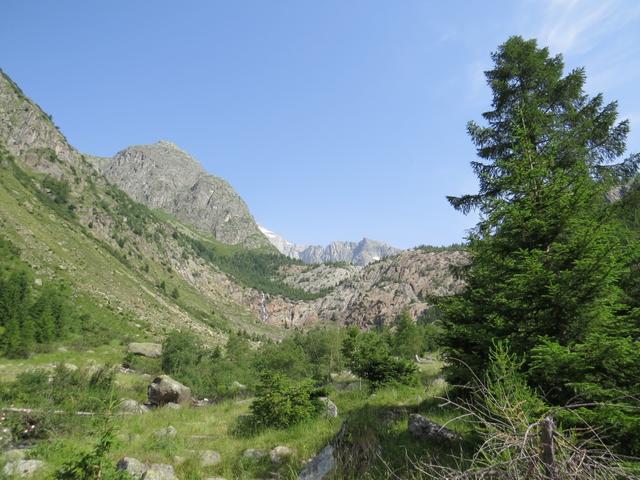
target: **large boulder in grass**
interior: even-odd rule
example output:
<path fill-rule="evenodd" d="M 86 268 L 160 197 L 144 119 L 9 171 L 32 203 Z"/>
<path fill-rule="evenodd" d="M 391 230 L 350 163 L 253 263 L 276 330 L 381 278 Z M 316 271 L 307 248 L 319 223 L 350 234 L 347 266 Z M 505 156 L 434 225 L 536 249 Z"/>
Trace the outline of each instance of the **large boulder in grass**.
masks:
<path fill-rule="evenodd" d="M 142 477 L 143 480 L 178 480 L 178 477 L 176 477 L 174 469 L 172 465 L 166 464 L 153 464 L 148 467 L 146 471 Z"/>
<path fill-rule="evenodd" d="M 320 452 L 307 463 L 299 474 L 299 480 L 323 480 L 327 478 L 336 467 L 337 463 L 334 453 L 334 447 L 330 444 L 323 448 Z"/>
<path fill-rule="evenodd" d="M 180 404 L 190 402 L 192 398 L 190 388 L 189 388 L 166 375 L 162 375 L 155 378 L 148 387 L 148 400 L 150 404 L 157 406 L 163 406 L 169 403 L 173 403 Z"/>
<path fill-rule="evenodd" d="M 134 479 L 141 479 L 147 470 L 147 466 L 137 459 L 132 457 L 124 457 L 118 461 L 117 466 L 116 465 L 117 470 L 126 472 L 130 476 Z"/>
<path fill-rule="evenodd" d="M 148 412 L 149 408 L 132 399 L 123 399 L 120 404 L 119 408 L 119 412 L 125 414 L 142 414 Z"/>
<path fill-rule="evenodd" d="M 161 357 L 162 353 L 162 344 L 139 342 L 129 343 L 127 351 L 129 353 L 146 357 L 153 358 L 157 358 Z"/>
<path fill-rule="evenodd" d="M 318 399 L 323 406 L 323 415 L 328 418 L 334 418 L 338 416 L 338 406 L 327 397 L 321 397 Z"/>
<path fill-rule="evenodd" d="M 413 436 L 419 439 L 443 440 L 450 441 L 460 440 L 460 436 L 455 432 L 434 422 L 419 414 L 410 414 L 408 421 L 408 430 Z"/>
<path fill-rule="evenodd" d="M 294 455 L 294 450 L 286 446 L 280 445 L 272 449 L 269 453 L 270 458 L 272 463 L 276 465 L 279 465 L 284 463 Z"/>
<path fill-rule="evenodd" d="M 9 462 L 5 465 L 2 471 L 3 474 L 8 477 L 14 477 L 25 478 L 32 477 L 36 472 L 44 467 L 44 462 L 37 460 L 17 460 Z"/>

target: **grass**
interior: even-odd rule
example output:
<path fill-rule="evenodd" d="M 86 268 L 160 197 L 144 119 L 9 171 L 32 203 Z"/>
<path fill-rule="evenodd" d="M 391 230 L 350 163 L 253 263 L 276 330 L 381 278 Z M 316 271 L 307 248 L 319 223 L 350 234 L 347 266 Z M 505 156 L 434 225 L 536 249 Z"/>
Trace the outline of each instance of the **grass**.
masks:
<path fill-rule="evenodd" d="M 313 456 L 335 437 L 345 420 L 349 426 L 349 448 L 359 468 L 364 460 L 369 477 L 361 476 L 362 470 L 340 472 L 340 478 L 385 478 L 389 467 L 400 473 L 410 471 L 414 462 L 435 454 L 451 454 L 449 446 L 426 444 L 411 437 L 407 431 L 407 416 L 413 412 L 425 413 L 434 421 L 443 423 L 452 419 L 452 413 L 437 406 L 434 397 L 443 393 L 443 383 L 435 382 L 426 388 L 422 386 L 389 386 L 372 394 L 366 387 L 348 391 L 331 388 L 329 397 L 339 406 L 338 418 L 319 417 L 285 430 L 268 429 L 252 435 L 238 435 L 233 432 L 239 417 L 249 413 L 250 399 L 230 399 L 205 407 L 185 407 L 179 410 L 163 408 L 140 415 L 111 417 L 120 442 L 110 456 L 114 462 L 125 456 L 134 457 L 144 462 L 173 464 L 180 479 L 203 479 L 210 476 L 221 476 L 228 479 L 264 478 L 276 474 L 285 479 L 296 478 L 305 461 Z M 73 419 L 73 425 L 54 441 L 38 443 L 31 456 L 47 461 L 47 469 L 37 478 L 45 478 L 76 452 L 86 448 L 97 436 L 89 434 L 94 420 L 90 418 Z M 136 373 L 119 373 L 116 379 L 117 393 L 113 398 L 131 398 L 141 401 L 145 398 L 149 378 Z M 283 444 L 296 452 L 290 460 L 279 466 L 272 465 L 268 457 L 256 460 L 242 456 L 245 449 L 271 449 Z M 82 363 L 80 352 L 54 352 L 40 357 L 39 361 L 64 361 Z M 198 456 L 202 450 L 213 450 L 221 453 L 221 464 L 201 468 Z M 108 360 L 118 353 L 117 345 L 110 345 L 96 351 L 95 356 L 86 358 L 85 363 L 98 358 Z M 156 438 L 154 432 L 172 425 L 178 432 L 174 439 Z M 421 365 L 426 379 L 438 376 L 439 364 Z M 380 455 L 372 458 L 360 455 L 372 447 Z"/>

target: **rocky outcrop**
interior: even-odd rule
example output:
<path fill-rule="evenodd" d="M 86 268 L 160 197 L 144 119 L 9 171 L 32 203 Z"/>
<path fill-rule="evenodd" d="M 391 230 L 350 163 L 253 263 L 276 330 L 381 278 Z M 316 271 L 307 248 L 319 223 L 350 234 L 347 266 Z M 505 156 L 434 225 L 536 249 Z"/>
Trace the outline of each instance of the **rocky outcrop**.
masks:
<path fill-rule="evenodd" d="M 154 343 L 134 343 L 129 344 L 127 349 L 128 353 L 147 357 L 152 358 L 157 358 L 161 357 L 162 353 L 162 345 Z"/>
<path fill-rule="evenodd" d="M 328 418 L 334 418 L 338 416 L 338 408 L 336 404 L 327 397 L 320 397 L 319 400 L 323 407 L 323 415 Z"/>
<path fill-rule="evenodd" d="M 401 250 L 381 242 L 365 238 L 359 242 L 335 241 L 326 246 L 314 245 L 307 246 L 303 245 L 297 245 L 288 241 L 283 237 L 261 226 L 260 230 L 275 247 L 283 254 L 295 259 L 299 259 L 308 264 L 330 263 L 343 262 L 354 265 L 363 266 L 368 264 L 399 253 Z"/>
<path fill-rule="evenodd" d="M 161 141 L 154 144 L 131 146 L 119 152 L 111 159 L 95 159 L 94 163 L 107 178 L 136 200 L 153 209 L 161 209 L 174 215 L 180 220 L 204 232 L 209 233 L 222 242 L 230 244 L 243 244 L 249 246 L 267 246 L 269 243 L 259 229 L 243 200 L 224 179 L 208 174 L 194 158 L 171 142 Z"/>
<path fill-rule="evenodd" d="M 44 462 L 31 459 L 33 460 L 17 460 L 7 463 L 4 467 L 2 471 L 3 474 L 8 477 L 16 477 L 25 478 L 32 477 L 36 472 L 44 467 Z"/>
<path fill-rule="evenodd" d="M 306 326 L 323 321 L 357 325 L 364 328 L 391 322 L 405 308 L 415 317 L 425 313 L 431 306 L 428 298 L 451 294 L 461 287 L 461 282 L 451 270 L 467 262 L 467 255 L 461 251 L 428 252 L 418 249 L 405 251 L 363 268 L 355 269 L 328 294 L 313 301 L 292 301 L 282 297 L 263 295 L 257 292 L 245 291 L 241 301 L 251 306 L 257 316 L 270 324 L 293 326 Z M 302 286 L 296 273 L 300 267 L 295 265 L 283 273 L 286 282 L 294 286 Z M 313 269 L 300 273 L 308 278 L 313 277 Z M 305 282 L 306 288 L 312 291 L 313 283 Z M 318 266 L 317 269 L 332 268 L 328 266 Z"/>
<path fill-rule="evenodd" d="M 169 403 L 185 403 L 191 401 L 191 390 L 189 388 L 166 375 L 162 375 L 155 378 L 152 383 L 148 386 L 148 400 L 150 404 L 157 406 L 163 406 Z"/>
<path fill-rule="evenodd" d="M 132 399 L 125 399 L 121 401 L 119 408 L 119 412 L 123 414 L 142 414 L 148 412 L 149 408 Z"/>
<path fill-rule="evenodd" d="M 425 440 L 433 440 L 442 441 L 440 440 L 452 441 L 459 440 L 460 436 L 455 432 L 434 422 L 419 414 L 411 414 L 408 419 L 408 430 L 414 437 Z"/>
<path fill-rule="evenodd" d="M 299 480 L 323 480 L 327 478 L 337 466 L 337 463 L 334 452 L 334 447 L 330 444 L 323 448 L 320 452 L 307 463 L 299 474 Z"/>
<path fill-rule="evenodd" d="M 23 162 L 33 169 L 59 178 L 64 175 L 59 160 L 73 166 L 81 163 L 81 156 L 68 142 L 52 121 L 51 117 L 44 112 L 40 107 L 26 97 L 22 91 L 5 73 L 0 70 L 0 140 L 13 156 L 21 157 Z"/>

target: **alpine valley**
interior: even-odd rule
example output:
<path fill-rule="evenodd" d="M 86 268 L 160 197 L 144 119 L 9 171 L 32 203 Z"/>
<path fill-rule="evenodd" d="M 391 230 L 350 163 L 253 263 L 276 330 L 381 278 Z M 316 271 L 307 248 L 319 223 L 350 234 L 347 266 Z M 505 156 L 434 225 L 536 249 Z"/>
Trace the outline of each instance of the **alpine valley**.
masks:
<path fill-rule="evenodd" d="M 4 72 L 0 77 L 0 138 L 2 155 L 0 215 L 3 235 L 20 247 L 25 260 L 32 266 L 38 279 L 59 278 L 69 283 L 76 297 L 99 306 L 105 313 L 159 335 L 175 328 L 189 328 L 215 343 L 237 329 L 279 337 L 282 327 L 306 327 L 326 321 L 367 327 L 391 321 L 405 308 L 417 317 L 428 310 L 430 297 L 453 292 L 458 285 L 449 268 L 464 261 L 464 255 L 460 250 L 418 248 L 402 251 L 376 241 L 335 242 L 326 247 L 294 245 L 256 224 L 248 206 L 225 180 L 208 173 L 186 152 L 169 141 L 127 147 L 110 158 L 97 157 L 75 150 L 51 120 Z M 174 289 L 180 294 L 176 300 L 170 294 Z"/>

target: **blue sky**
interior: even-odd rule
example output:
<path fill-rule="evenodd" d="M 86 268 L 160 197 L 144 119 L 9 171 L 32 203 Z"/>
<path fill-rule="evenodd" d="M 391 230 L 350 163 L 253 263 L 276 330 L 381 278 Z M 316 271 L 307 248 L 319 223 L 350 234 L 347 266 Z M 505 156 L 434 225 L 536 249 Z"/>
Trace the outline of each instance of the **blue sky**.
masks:
<path fill-rule="evenodd" d="M 325 243 L 331 240 L 374 238 L 402 247 L 458 242 L 476 219 L 456 213 L 445 200 L 445 195 L 475 192 L 476 183 L 468 165 L 476 153 L 465 132 L 465 124 L 489 108 L 489 92 L 481 72 L 490 66 L 489 53 L 513 34 L 536 38 L 554 53 L 564 53 L 567 67 L 586 66 L 589 93 L 604 92 L 606 100 L 618 99 L 621 114 L 632 121 L 629 150 L 640 151 L 640 3 L 635 0 L 437 1 L 252 0 L 204 1 L 121 0 L 105 2 L 4 0 L 0 20 L 0 66 L 55 119 L 72 144 L 86 153 L 109 156 L 129 145 L 169 139 L 191 153 L 212 173 L 227 178 L 247 202 L 258 222 L 298 243 Z"/>

